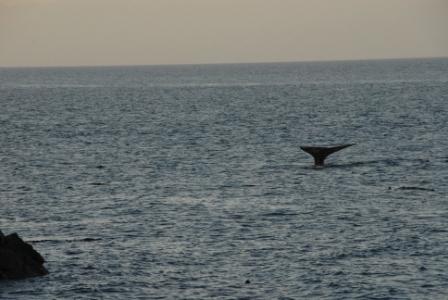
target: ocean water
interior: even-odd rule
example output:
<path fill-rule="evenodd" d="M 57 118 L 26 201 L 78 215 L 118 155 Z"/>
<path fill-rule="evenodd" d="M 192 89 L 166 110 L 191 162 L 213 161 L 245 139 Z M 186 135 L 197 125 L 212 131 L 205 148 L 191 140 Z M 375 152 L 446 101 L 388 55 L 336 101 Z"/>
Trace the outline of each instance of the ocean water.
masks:
<path fill-rule="evenodd" d="M 50 275 L 26 280 L 0 282 L 0 299 L 399 299 L 448 299 L 448 59 L 403 60 L 261 64 L 69 68 L 38 68 L 0 69 L 0 229 L 6 234 L 17 232 L 46 258 Z M 313 169 L 311 156 L 300 150 L 299 145 L 334 145 L 343 143 L 357 144 L 329 157 L 325 169 Z"/>

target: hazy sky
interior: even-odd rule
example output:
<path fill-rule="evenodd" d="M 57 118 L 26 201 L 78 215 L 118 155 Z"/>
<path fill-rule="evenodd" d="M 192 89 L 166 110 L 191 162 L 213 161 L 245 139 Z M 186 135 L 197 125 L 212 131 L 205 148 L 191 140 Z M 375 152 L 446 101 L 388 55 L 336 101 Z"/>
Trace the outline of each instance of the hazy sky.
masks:
<path fill-rule="evenodd" d="M 448 0 L 0 0 L 0 66 L 164 64 L 321 60 L 448 56 Z"/>

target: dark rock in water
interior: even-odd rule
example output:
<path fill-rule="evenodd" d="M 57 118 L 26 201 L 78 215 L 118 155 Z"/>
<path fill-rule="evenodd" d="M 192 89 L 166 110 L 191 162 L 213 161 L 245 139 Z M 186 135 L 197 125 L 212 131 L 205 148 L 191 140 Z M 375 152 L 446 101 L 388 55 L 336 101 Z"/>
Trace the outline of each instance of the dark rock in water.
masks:
<path fill-rule="evenodd" d="M 41 276 L 49 273 L 43 265 L 45 261 L 41 255 L 36 251 L 33 248 L 30 244 L 26 243 L 15 233 L 5 236 L 0 230 L 0 279 L 21 279 L 29 277 Z"/>

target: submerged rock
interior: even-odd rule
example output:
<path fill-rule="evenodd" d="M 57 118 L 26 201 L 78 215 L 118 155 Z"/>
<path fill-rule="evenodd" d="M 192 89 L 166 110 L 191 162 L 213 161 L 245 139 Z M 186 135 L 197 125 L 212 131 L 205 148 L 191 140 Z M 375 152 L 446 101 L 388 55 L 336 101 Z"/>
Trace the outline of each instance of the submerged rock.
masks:
<path fill-rule="evenodd" d="M 42 276 L 48 274 L 47 270 L 43 265 L 45 261 L 41 255 L 29 244 L 25 242 L 15 233 L 5 236 L 0 230 L 0 279 L 21 279 L 29 277 Z"/>

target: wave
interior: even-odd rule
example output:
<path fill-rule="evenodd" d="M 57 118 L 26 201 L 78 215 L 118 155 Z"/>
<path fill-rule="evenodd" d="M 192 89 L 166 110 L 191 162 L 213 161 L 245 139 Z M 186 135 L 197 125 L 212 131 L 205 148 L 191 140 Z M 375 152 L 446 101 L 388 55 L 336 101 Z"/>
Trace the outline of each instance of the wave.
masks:
<path fill-rule="evenodd" d="M 40 238 L 29 240 L 27 240 L 27 242 L 34 243 L 38 243 L 55 242 L 59 243 L 72 242 L 93 242 L 102 240 L 102 238 L 96 238 L 86 237 L 84 238 L 49 238 L 51 239 L 45 238 Z"/>
<path fill-rule="evenodd" d="M 414 186 L 403 186 L 396 188 L 399 190 L 407 190 L 426 191 L 430 191 L 434 192 L 436 190 L 429 188 L 420 187 Z"/>

